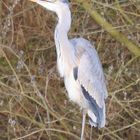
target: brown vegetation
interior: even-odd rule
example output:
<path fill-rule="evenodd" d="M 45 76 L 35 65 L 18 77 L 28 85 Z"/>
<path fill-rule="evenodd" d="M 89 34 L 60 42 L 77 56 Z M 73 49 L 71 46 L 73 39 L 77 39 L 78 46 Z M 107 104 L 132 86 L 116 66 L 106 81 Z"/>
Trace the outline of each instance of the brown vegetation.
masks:
<path fill-rule="evenodd" d="M 0 140 L 71 140 L 71 139 L 75 140 L 79 139 L 81 128 L 82 113 L 76 105 L 68 101 L 63 82 L 59 77 L 56 70 L 56 61 L 55 46 L 53 37 L 53 33 L 56 22 L 56 15 L 39 6 L 27 1 L 13 0 L 13 2 L 8 0 L 1 0 L 0 3 Z M 140 136 L 140 61 L 139 57 L 135 56 L 126 48 L 125 48 L 100 26 L 96 23 L 82 7 L 80 4 L 73 0 L 71 3 L 72 17 L 73 21 L 71 30 L 69 34 L 69 38 L 81 36 L 95 42 L 95 46 L 101 59 L 108 84 L 109 97 L 106 102 L 107 108 L 107 123 L 105 128 L 100 130 L 93 128 L 92 136 L 94 140 L 138 140 Z M 140 43 L 140 5 L 138 1 L 133 0 L 129 1 L 125 0 L 120 1 L 116 0 L 97 1 L 92 0 L 92 3 L 95 10 L 110 23 L 113 27 L 138 46 Z M 87 122 L 85 133 L 86 140 L 90 139 L 90 127 Z"/>

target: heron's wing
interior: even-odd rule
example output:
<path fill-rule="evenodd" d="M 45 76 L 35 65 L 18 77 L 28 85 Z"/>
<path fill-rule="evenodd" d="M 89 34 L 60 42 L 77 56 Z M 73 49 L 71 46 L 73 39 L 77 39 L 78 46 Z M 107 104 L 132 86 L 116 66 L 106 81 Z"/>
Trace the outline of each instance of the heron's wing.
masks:
<path fill-rule="evenodd" d="M 88 43 L 78 44 L 82 46 L 84 45 L 88 45 L 87 46 L 81 47 L 79 45 L 79 48 L 77 43 L 76 48 L 76 56 L 79 58 L 77 58 L 79 61 L 77 68 L 77 78 L 81 85 L 83 91 L 83 87 L 85 90 L 89 95 L 88 99 L 89 98 L 93 98 L 93 99 L 98 106 L 102 108 L 104 105 L 104 100 L 107 96 L 107 92 L 104 75 L 103 72 L 102 66 L 97 53 L 95 49 L 96 48 L 92 48 L 90 43 L 86 42 Z"/>

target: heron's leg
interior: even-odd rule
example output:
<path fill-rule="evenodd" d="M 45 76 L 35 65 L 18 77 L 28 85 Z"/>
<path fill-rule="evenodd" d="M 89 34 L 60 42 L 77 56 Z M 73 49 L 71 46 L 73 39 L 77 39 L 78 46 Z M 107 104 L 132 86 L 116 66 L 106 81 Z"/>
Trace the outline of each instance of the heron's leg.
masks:
<path fill-rule="evenodd" d="M 90 140 L 92 140 L 92 128 L 93 126 L 91 124 L 90 136 Z"/>
<path fill-rule="evenodd" d="M 81 136 L 80 140 L 85 140 L 83 139 L 84 137 L 84 132 L 85 124 L 86 116 L 86 112 L 87 111 L 83 110 L 83 114 L 82 127 Z"/>

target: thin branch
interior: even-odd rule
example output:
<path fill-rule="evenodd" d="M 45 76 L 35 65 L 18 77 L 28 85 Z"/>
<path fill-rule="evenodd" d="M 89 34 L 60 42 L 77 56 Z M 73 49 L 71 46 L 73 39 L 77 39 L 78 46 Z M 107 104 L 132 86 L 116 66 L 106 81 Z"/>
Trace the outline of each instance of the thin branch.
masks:
<path fill-rule="evenodd" d="M 113 37 L 124 46 L 128 48 L 128 50 L 134 54 L 134 55 L 139 56 L 140 56 L 140 46 L 138 46 L 127 38 L 122 34 L 115 29 L 114 28 L 114 27 L 103 18 L 100 15 L 96 10 L 94 10 L 90 3 L 86 0 L 77 0 L 77 2 L 79 2 L 83 7 L 87 12 L 88 10 L 88 12 L 95 21 L 101 26 Z"/>

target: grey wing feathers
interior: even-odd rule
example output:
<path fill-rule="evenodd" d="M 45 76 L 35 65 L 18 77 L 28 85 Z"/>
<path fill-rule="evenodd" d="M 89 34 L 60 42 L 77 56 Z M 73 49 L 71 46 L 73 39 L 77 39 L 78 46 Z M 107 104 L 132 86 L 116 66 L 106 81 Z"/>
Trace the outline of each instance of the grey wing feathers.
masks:
<path fill-rule="evenodd" d="M 96 117 L 97 118 L 96 121 L 89 115 L 90 119 L 90 124 L 92 125 L 94 122 L 94 126 L 97 126 L 101 128 L 101 127 L 105 125 L 103 124 L 104 120 L 104 108 L 101 108 L 99 107 L 94 99 L 94 97 L 93 99 L 81 84 L 82 91 L 84 95 L 84 96 L 88 101 L 90 105 L 92 111 Z"/>
<path fill-rule="evenodd" d="M 76 49 L 77 54 L 79 49 L 80 51 L 82 47 L 86 51 L 81 51 L 82 53 L 79 59 L 78 70 L 78 79 L 80 83 L 90 95 L 96 101 L 99 106 L 100 107 L 102 108 L 104 104 L 104 100 L 107 96 L 107 91 L 104 76 L 101 64 L 96 51 L 94 48 L 92 48 L 90 43 L 86 40 L 82 38 L 78 39 L 73 39 L 72 42 L 75 43 L 74 45 Z M 79 54 L 78 55 L 79 57 Z"/>
<path fill-rule="evenodd" d="M 94 55 L 95 55 L 93 59 L 93 51 L 91 50 L 89 51 L 92 51 L 88 53 L 83 54 L 83 55 L 80 60 L 81 61 L 78 68 L 78 79 L 79 81 L 91 95 L 96 101 L 99 106 L 101 107 L 104 105 L 102 104 L 104 101 L 104 97 L 105 99 L 107 95 L 107 91 L 106 90 L 104 77 L 102 69 L 100 62 L 96 57 L 95 52 Z M 91 55 L 89 54 L 92 52 L 92 55 Z"/>

